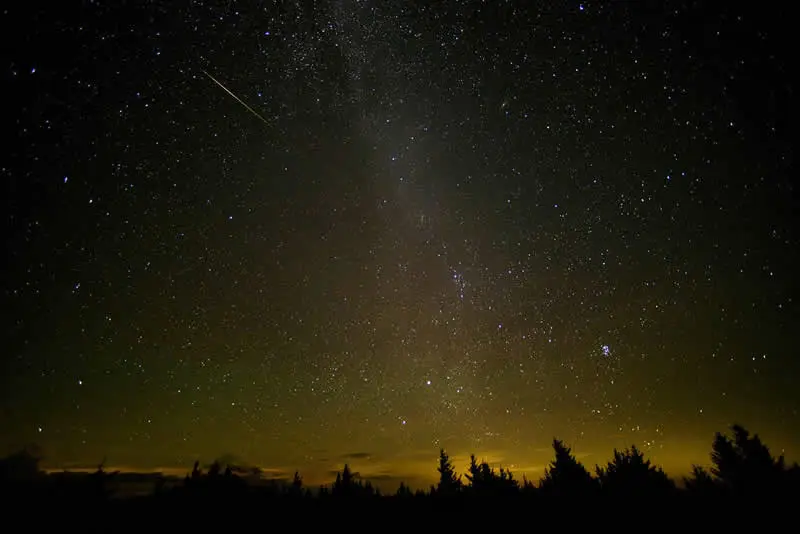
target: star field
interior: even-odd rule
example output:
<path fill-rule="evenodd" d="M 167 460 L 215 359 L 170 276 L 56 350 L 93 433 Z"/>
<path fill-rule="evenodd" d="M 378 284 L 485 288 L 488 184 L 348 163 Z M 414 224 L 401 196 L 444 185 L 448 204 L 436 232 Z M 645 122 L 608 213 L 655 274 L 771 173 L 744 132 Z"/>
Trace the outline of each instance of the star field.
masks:
<path fill-rule="evenodd" d="M 55 468 L 96 465 L 101 459 L 131 469 L 188 469 L 193 461 L 231 454 L 280 474 L 298 469 L 316 482 L 348 460 L 368 477 L 427 481 L 441 446 L 463 467 L 470 451 L 537 478 L 550 457 L 549 442 L 558 435 L 591 463 L 603 463 L 612 448 L 636 444 L 673 474 L 705 462 L 713 433 L 740 421 L 796 460 L 800 401 L 794 381 L 800 370 L 791 338 L 797 322 L 797 207 L 789 129 L 792 91 L 786 14 L 702 3 L 556 2 L 535 8 L 523 2 L 448 2 L 424 4 L 346 0 L 337 2 L 203 2 L 112 6 L 102 2 L 4 7 L 4 139 L 0 170 L 4 186 L 3 353 L 0 380 L 0 444 L 5 452 L 35 441 Z"/>

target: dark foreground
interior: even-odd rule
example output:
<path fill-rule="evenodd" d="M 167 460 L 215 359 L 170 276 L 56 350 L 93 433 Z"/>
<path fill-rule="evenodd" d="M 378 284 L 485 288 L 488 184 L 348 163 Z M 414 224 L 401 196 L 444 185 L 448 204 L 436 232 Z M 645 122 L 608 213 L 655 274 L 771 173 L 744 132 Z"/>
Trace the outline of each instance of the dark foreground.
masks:
<path fill-rule="evenodd" d="M 85 532 L 218 532 L 286 530 L 371 531 L 424 531 L 461 529 L 471 531 L 519 529 L 600 530 L 636 530 L 640 532 L 748 530 L 768 531 L 797 531 L 795 510 L 800 502 L 800 466 L 787 466 L 783 457 L 774 458 L 759 437 L 734 424 L 732 438 L 718 433 L 712 445 L 711 470 L 694 467 L 692 476 L 677 484 L 658 467 L 651 464 L 635 446 L 625 451 L 614 451 L 612 460 L 590 473 L 561 441 L 553 440 L 555 457 L 539 483 L 516 479 L 510 471 L 493 467 L 472 457 L 465 473 L 459 475 L 445 450 L 440 450 L 438 465 L 439 482 L 426 490 L 413 491 L 402 484 L 395 494 L 385 495 L 345 466 L 330 486 L 307 488 L 298 472 L 291 481 L 265 481 L 258 472 L 216 462 L 202 469 L 198 461 L 184 480 L 164 478 L 158 475 L 132 481 L 149 486 L 142 495 L 125 498 L 123 488 L 131 482 L 132 473 L 107 473 L 101 465 L 95 473 L 43 473 L 39 468 L 39 457 L 27 450 L 0 459 L 0 532 L 80 531 Z"/>
<path fill-rule="evenodd" d="M 112 500 L 102 504 L 67 499 L 54 501 L 22 502 L 16 499 L 14 506 L 4 505 L 4 532 L 39 532 L 69 529 L 84 532 L 213 532 L 298 530 L 303 532 L 322 529 L 334 532 L 358 530 L 377 532 L 390 531 L 427 532 L 444 528 L 471 531 L 495 531 L 519 528 L 533 530 L 557 528 L 567 532 L 579 529 L 657 531 L 688 531 L 754 528 L 764 531 L 793 530 L 796 495 L 774 500 L 738 497 L 702 499 L 681 495 L 659 500 L 633 497 L 623 499 L 600 496 L 593 498 L 556 497 L 520 498 L 420 498 L 382 497 L 368 500 L 335 498 L 301 500 L 289 498 L 196 499 L 173 496 Z"/>

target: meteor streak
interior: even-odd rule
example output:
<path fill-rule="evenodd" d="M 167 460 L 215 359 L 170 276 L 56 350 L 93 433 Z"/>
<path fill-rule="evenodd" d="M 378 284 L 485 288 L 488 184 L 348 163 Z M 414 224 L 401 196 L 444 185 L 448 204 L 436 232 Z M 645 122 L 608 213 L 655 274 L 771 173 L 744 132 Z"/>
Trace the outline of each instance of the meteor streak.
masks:
<path fill-rule="evenodd" d="M 216 84 L 237 101 L 260 120 L 267 125 L 269 125 L 269 122 L 237 96 L 214 77 L 211 74 L 204 70 L 201 71 Z"/>

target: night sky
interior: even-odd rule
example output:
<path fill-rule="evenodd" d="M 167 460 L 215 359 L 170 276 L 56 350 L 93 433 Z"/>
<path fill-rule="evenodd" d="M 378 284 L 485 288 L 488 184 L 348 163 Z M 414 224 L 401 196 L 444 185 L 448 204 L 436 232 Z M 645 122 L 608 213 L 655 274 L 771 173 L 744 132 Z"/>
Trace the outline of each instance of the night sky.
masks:
<path fill-rule="evenodd" d="M 717 2 L 430 2 L 379 1 L 229 2 L 13 2 L 2 8 L 2 239 L 2 358 L 0 362 L 0 453 L 35 442 L 51 469 L 93 467 L 105 459 L 109 468 L 187 472 L 193 462 L 228 456 L 278 476 L 299 469 L 309 483 L 323 483 L 346 462 L 362 475 L 390 486 L 402 478 L 416 487 L 433 481 L 439 446 L 448 450 L 463 471 L 469 452 L 538 481 L 558 436 L 589 466 L 606 461 L 614 448 L 636 444 L 675 477 L 707 462 L 713 435 L 738 421 L 792 460 L 800 458 L 800 361 L 797 357 L 798 200 L 793 173 L 789 7 Z"/>

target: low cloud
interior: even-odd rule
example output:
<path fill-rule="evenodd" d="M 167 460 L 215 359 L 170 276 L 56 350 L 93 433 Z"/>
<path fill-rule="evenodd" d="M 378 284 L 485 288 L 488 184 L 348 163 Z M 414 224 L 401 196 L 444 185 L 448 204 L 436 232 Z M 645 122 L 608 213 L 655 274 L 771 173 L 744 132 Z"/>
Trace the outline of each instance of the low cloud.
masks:
<path fill-rule="evenodd" d="M 341 470 L 330 470 L 326 472 L 326 475 L 331 478 L 334 478 L 341 473 Z M 355 471 L 351 471 L 351 475 L 356 479 L 363 478 L 361 474 L 361 472 Z"/>
<path fill-rule="evenodd" d="M 352 453 L 347 453 L 340 456 L 341 459 L 346 460 L 357 460 L 370 459 L 372 458 L 372 454 L 368 452 L 350 452 Z"/>

